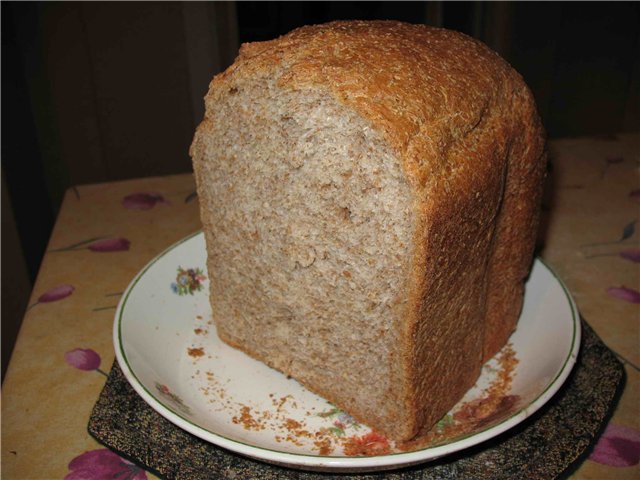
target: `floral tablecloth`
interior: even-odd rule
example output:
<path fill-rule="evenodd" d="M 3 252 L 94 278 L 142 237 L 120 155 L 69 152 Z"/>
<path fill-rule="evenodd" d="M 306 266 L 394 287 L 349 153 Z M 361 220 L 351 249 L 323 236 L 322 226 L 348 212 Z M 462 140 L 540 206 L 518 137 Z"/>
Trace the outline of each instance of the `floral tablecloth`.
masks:
<path fill-rule="evenodd" d="M 127 284 L 147 262 L 170 245 L 201 228 L 192 174 L 186 174 L 75 187 L 68 190 L 44 257 L 3 386 L 2 423 L 2 478 L 29 479 L 69 478 L 78 479 L 125 478 L 139 480 L 155 477 L 101 446 L 87 433 L 87 422 L 114 358 L 111 334 L 114 310 Z M 562 278 L 573 295 L 583 317 L 625 364 L 627 383 L 607 428 L 588 458 L 569 476 L 574 479 L 640 479 L 640 244 L 640 134 L 610 137 L 567 139 L 550 141 L 551 167 L 548 190 L 545 199 L 541 255 Z"/>

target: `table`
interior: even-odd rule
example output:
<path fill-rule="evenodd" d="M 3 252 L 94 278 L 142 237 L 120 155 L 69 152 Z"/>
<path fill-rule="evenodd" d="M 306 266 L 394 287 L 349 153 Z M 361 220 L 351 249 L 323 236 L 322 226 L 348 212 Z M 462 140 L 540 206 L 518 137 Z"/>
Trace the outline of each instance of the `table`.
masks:
<path fill-rule="evenodd" d="M 128 283 L 147 262 L 170 245 L 201 228 L 192 174 L 186 174 L 72 187 L 67 191 L 29 303 L 3 386 L 2 425 L 2 477 L 20 479 L 61 478 L 105 457 L 106 451 L 87 432 L 87 422 L 114 358 L 111 333 L 115 306 Z M 541 256 L 567 284 L 583 316 L 603 340 L 625 363 L 627 383 L 615 412 L 595 453 L 570 475 L 574 479 L 640 479 L 640 395 L 640 306 L 639 229 L 640 184 L 638 173 L 640 158 L 640 135 L 622 134 L 616 136 L 553 140 L 549 142 L 552 169 L 545 199 Z M 151 473 L 139 472 L 138 478 L 155 478 Z"/>

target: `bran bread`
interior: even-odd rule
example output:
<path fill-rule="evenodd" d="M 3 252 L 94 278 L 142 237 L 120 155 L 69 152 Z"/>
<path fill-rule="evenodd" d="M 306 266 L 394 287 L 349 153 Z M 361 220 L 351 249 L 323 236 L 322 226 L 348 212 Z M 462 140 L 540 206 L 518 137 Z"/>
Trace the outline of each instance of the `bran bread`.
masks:
<path fill-rule="evenodd" d="M 271 41 L 243 45 L 233 66 L 214 78 L 205 99 L 206 114 L 195 135 L 191 149 L 207 249 L 213 316 L 220 339 L 296 379 L 368 425 L 394 439 L 407 440 L 431 428 L 477 380 L 483 362 L 499 351 L 515 328 L 532 259 L 545 164 L 544 133 L 530 92 L 520 76 L 500 57 L 478 41 L 453 31 L 389 21 L 352 21 L 304 27 Z"/>

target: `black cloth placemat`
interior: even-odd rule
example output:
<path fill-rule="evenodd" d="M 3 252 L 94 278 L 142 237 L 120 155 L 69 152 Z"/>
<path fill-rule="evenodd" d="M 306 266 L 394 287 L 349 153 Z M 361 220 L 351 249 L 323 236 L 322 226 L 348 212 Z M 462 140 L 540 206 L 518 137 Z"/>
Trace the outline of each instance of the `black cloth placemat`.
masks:
<path fill-rule="evenodd" d="M 561 390 L 538 412 L 514 428 L 487 442 L 432 462 L 392 471 L 359 474 L 317 473 L 279 467 L 244 457 L 204 441 L 175 426 L 153 410 L 134 391 L 115 362 L 89 420 L 88 432 L 98 441 L 124 457 L 166 479 L 298 479 L 302 480 L 353 479 L 443 480 L 448 479 L 498 480 L 503 479 L 551 479 L 566 475 L 584 459 L 609 418 L 624 384 L 624 368 L 613 353 L 608 349 L 584 320 L 580 355 L 572 373 Z"/>

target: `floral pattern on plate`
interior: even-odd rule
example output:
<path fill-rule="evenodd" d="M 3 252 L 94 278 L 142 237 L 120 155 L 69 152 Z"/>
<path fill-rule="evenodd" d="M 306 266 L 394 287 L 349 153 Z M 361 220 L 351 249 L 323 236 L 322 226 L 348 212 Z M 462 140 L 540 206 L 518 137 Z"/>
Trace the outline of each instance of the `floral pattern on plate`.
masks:
<path fill-rule="evenodd" d="M 191 415 L 191 409 L 184 402 L 180 396 L 172 392 L 169 387 L 156 381 L 155 385 L 156 389 L 160 394 L 164 398 L 170 402 L 170 404 L 186 415 Z"/>
<path fill-rule="evenodd" d="M 176 281 L 171 284 L 171 290 L 179 295 L 192 295 L 196 292 L 202 290 L 203 286 L 202 282 L 206 280 L 206 276 L 203 274 L 203 270 L 200 268 L 192 268 L 184 269 L 178 266 L 177 270 Z"/>

